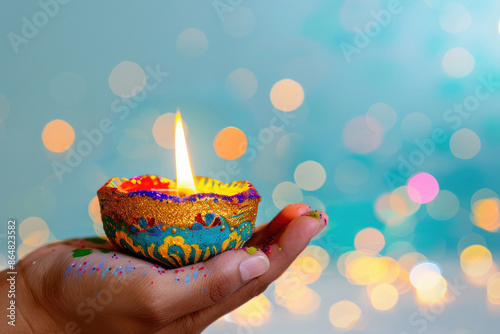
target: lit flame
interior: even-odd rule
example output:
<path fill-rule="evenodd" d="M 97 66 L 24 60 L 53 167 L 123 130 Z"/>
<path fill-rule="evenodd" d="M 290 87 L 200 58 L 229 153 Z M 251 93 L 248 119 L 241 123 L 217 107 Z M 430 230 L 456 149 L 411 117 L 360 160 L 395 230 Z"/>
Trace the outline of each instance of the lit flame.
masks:
<path fill-rule="evenodd" d="M 187 146 L 182 123 L 182 119 L 181 115 L 179 111 L 177 111 L 175 119 L 175 152 L 177 188 L 179 196 L 184 196 L 196 193 L 192 170 L 189 158 Z"/>

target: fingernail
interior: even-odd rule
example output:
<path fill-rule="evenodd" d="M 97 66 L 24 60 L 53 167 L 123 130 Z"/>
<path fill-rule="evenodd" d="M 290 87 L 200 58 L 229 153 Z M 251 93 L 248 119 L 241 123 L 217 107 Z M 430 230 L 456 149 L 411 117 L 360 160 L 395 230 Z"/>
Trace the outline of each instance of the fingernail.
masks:
<path fill-rule="evenodd" d="M 320 211 L 316 210 L 312 210 L 305 213 L 301 216 L 306 216 L 314 218 L 320 223 L 317 228 L 313 236 L 314 237 L 322 231 L 324 227 L 328 224 L 328 216 L 324 213 Z"/>
<path fill-rule="evenodd" d="M 259 255 L 257 256 L 253 256 L 245 260 L 240 264 L 239 268 L 241 277 L 243 282 L 247 281 L 258 276 L 262 275 L 268 271 L 270 265 L 268 258 L 264 256 Z"/>

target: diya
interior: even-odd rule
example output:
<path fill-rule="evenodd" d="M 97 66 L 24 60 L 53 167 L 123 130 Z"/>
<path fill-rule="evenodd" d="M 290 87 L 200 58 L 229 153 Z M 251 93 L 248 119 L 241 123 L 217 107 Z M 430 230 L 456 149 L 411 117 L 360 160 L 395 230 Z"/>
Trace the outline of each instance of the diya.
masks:
<path fill-rule="evenodd" d="M 254 228 L 259 203 L 261 198 L 251 183 L 246 181 L 238 181 L 228 184 L 209 178 L 192 175 L 182 123 L 181 115 L 177 113 L 175 123 L 175 150 L 177 182 L 169 179 L 154 175 L 137 176 L 129 179 L 117 177 L 111 179 L 97 191 L 104 231 L 111 242 L 122 250 L 137 256 L 162 263 L 170 269 L 204 261 L 227 250 L 241 248 L 250 237 Z"/>

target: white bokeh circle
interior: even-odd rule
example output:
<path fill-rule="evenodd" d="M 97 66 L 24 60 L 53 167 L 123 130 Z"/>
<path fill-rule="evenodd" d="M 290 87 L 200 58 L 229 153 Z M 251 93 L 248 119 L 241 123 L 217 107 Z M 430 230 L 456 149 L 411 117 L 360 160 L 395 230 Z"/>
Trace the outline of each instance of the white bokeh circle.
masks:
<path fill-rule="evenodd" d="M 473 131 L 469 129 L 464 128 L 457 131 L 451 136 L 450 141 L 450 149 L 453 155 L 458 158 L 463 159 L 470 159 L 477 155 L 481 148 L 481 141 L 478 135 Z"/>
<path fill-rule="evenodd" d="M 181 54 L 185 55 L 191 58 L 196 58 L 201 56 L 207 51 L 208 47 L 208 40 L 205 34 L 201 30 L 194 28 L 188 28 L 180 33 L 178 37 L 176 42 L 176 46 L 178 50 Z"/>
<path fill-rule="evenodd" d="M 443 58 L 442 63 L 443 69 L 446 74 L 451 77 L 455 78 L 459 78 L 467 76 L 475 67 L 475 62 L 474 58 L 468 51 L 464 49 L 459 47 L 455 47 L 446 52 Z"/>
<path fill-rule="evenodd" d="M 277 185 L 274 190 L 272 196 L 274 204 L 277 208 L 282 209 L 286 206 L 290 204 L 300 203 L 303 201 L 303 197 L 302 192 L 299 187 L 295 184 L 289 181 L 285 181 Z"/>
<path fill-rule="evenodd" d="M 123 61 L 114 67 L 109 76 L 108 81 L 110 87 L 114 94 L 120 97 L 127 98 L 133 97 L 143 90 L 146 84 L 146 75 L 142 68 L 136 63 L 129 61 Z"/>
<path fill-rule="evenodd" d="M 326 179 L 326 172 L 324 168 L 320 163 L 313 161 L 306 161 L 298 165 L 294 173 L 294 179 L 296 184 L 301 188 L 308 191 L 313 191 L 318 189 L 325 183 Z"/>

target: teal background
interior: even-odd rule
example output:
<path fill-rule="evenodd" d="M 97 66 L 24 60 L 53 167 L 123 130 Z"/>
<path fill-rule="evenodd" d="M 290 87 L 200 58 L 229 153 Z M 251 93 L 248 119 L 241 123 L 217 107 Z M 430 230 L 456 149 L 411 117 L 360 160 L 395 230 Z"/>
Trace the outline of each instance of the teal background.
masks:
<path fill-rule="evenodd" d="M 310 160 L 320 163 L 326 171 L 326 182 L 317 191 L 301 191 L 305 201 L 316 208 L 324 206 L 330 218 L 329 228 L 313 242 L 328 250 L 333 259 L 352 248 L 355 234 L 368 226 L 383 231 L 386 243 L 383 253 L 397 242 L 404 242 L 434 261 L 448 262 L 459 271 L 457 246 L 461 238 L 472 233 L 492 251 L 494 260 L 498 260 L 500 245 L 498 234 L 480 229 L 470 221 L 472 195 L 483 187 L 499 192 L 500 94 L 496 91 L 458 125 L 445 119 L 446 110 L 473 94 L 481 78 L 500 78 L 500 38 L 498 30 L 500 1 L 458 1 L 469 10 L 472 20 L 467 29 L 455 34 L 443 30 L 438 20 L 446 0 L 400 1 L 402 10 L 348 62 L 342 51 L 342 43 L 352 44 L 357 34 L 347 28 L 373 20 L 369 11 L 387 8 L 389 1 L 351 1 L 155 1 L 69 1 L 16 52 L 9 41 L 9 33 L 22 34 L 23 16 L 31 20 L 41 9 L 39 2 L 4 0 L 0 6 L 0 96 L 0 152 L 1 158 L 0 219 L 17 218 L 18 225 L 28 217 L 39 217 L 48 224 L 50 235 L 46 242 L 96 234 L 87 208 L 99 188 L 113 176 L 129 177 L 150 173 L 174 178 L 174 151 L 157 145 L 152 133 L 153 124 L 159 115 L 180 109 L 189 130 L 187 140 L 194 172 L 198 175 L 223 177 L 228 170 L 228 161 L 218 157 L 213 148 L 213 140 L 219 131 L 230 125 L 242 129 L 249 141 L 248 152 L 236 161 L 241 168 L 229 179 L 251 181 L 262 196 L 257 223 L 266 222 L 280 211 L 271 198 L 275 187 L 285 181 L 294 182 L 294 171 L 300 163 Z M 395 186 L 387 181 L 387 172 L 397 172 L 401 157 L 406 158 L 419 147 L 414 142 L 403 139 L 401 124 L 404 117 L 415 112 L 426 115 L 434 128 L 442 129 L 447 138 L 416 170 L 429 173 L 437 179 L 441 188 L 451 191 L 459 199 L 460 211 L 449 221 L 437 221 L 428 215 L 425 204 L 415 213 L 416 225 L 409 235 L 401 236 L 386 233 L 385 226 L 376 216 L 374 206 L 378 197 L 393 190 Z M 53 153 L 45 148 L 40 136 L 46 124 L 57 118 L 69 123 L 75 131 L 75 145 L 86 138 L 82 132 L 97 128 L 104 117 L 112 120 L 113 130 L 60 181 L 55 174 L 52 163 L 65 161 L 69 152 Z M 388 103 L 397 113 L 396 125 L 384 135 L 382 145 L 402 143 L 392 154 L 384 155 L 377 150 L 367 154 L 352 153 L 343 143 L 342 132 L 352 118 L 363 115 L 376 102 Z M 133 61 L 147 73 L 146 67 L 159 68 L 169 75 L 123 118 L 113 108 L 126 105 L 128 99 L 115 95 L 107 82 L 111 72 L 122 61 Z M 302 86 L 305 96 L 303 104 L 291 113 L 295 117 L 263 147 L 255 145 L 255 140 L 273 117 L 283 113 L 274 109 L 269 97 L 272 85 L 285 78 L 293 79 Z M 450 151 L 449 138 L 460 128 L 472 129 L 481 139 L 481 150 L 473 159 L 457 159 Z M 334 177 L 338 166 L 350 158 L 366 166 L 370 175 L 358 188 L 348 192 L 338 187 Z M 476 65 L 470 73 L 460 78 L 450 77 L 443 69 L 443 56 L 453 47 L 465 48 L 472 56 Z M 234 94 L 227 82 L 228 75 L 237 68 L 249 69 L 256 76 L 258 85 L 254 94 L 246 101 Z M 190 27 L 203 32 L 208 42 L 207 50 L 197 57 L 189 57 L 175 46 L 179 35 Z M 225 21 L 217 12 L 226 9 L 244 11 L 237 19 Z M 78 76 L 54 88 L 54 80 L 63 72 L 72 72 Z M 290 144 L 287 150 L 278 145 L 285 134 Z M 328 301 L 321 308 L 324 319 L 332 302 Z M 2 245 L 6 239 L 5 229 L 1 233 Z M 342 14 L 347 5 L 350 14 Z M 406 176 L 397 185 L 405 185 Z M 244 36 L 234 38 L 235 31 Z"/>

